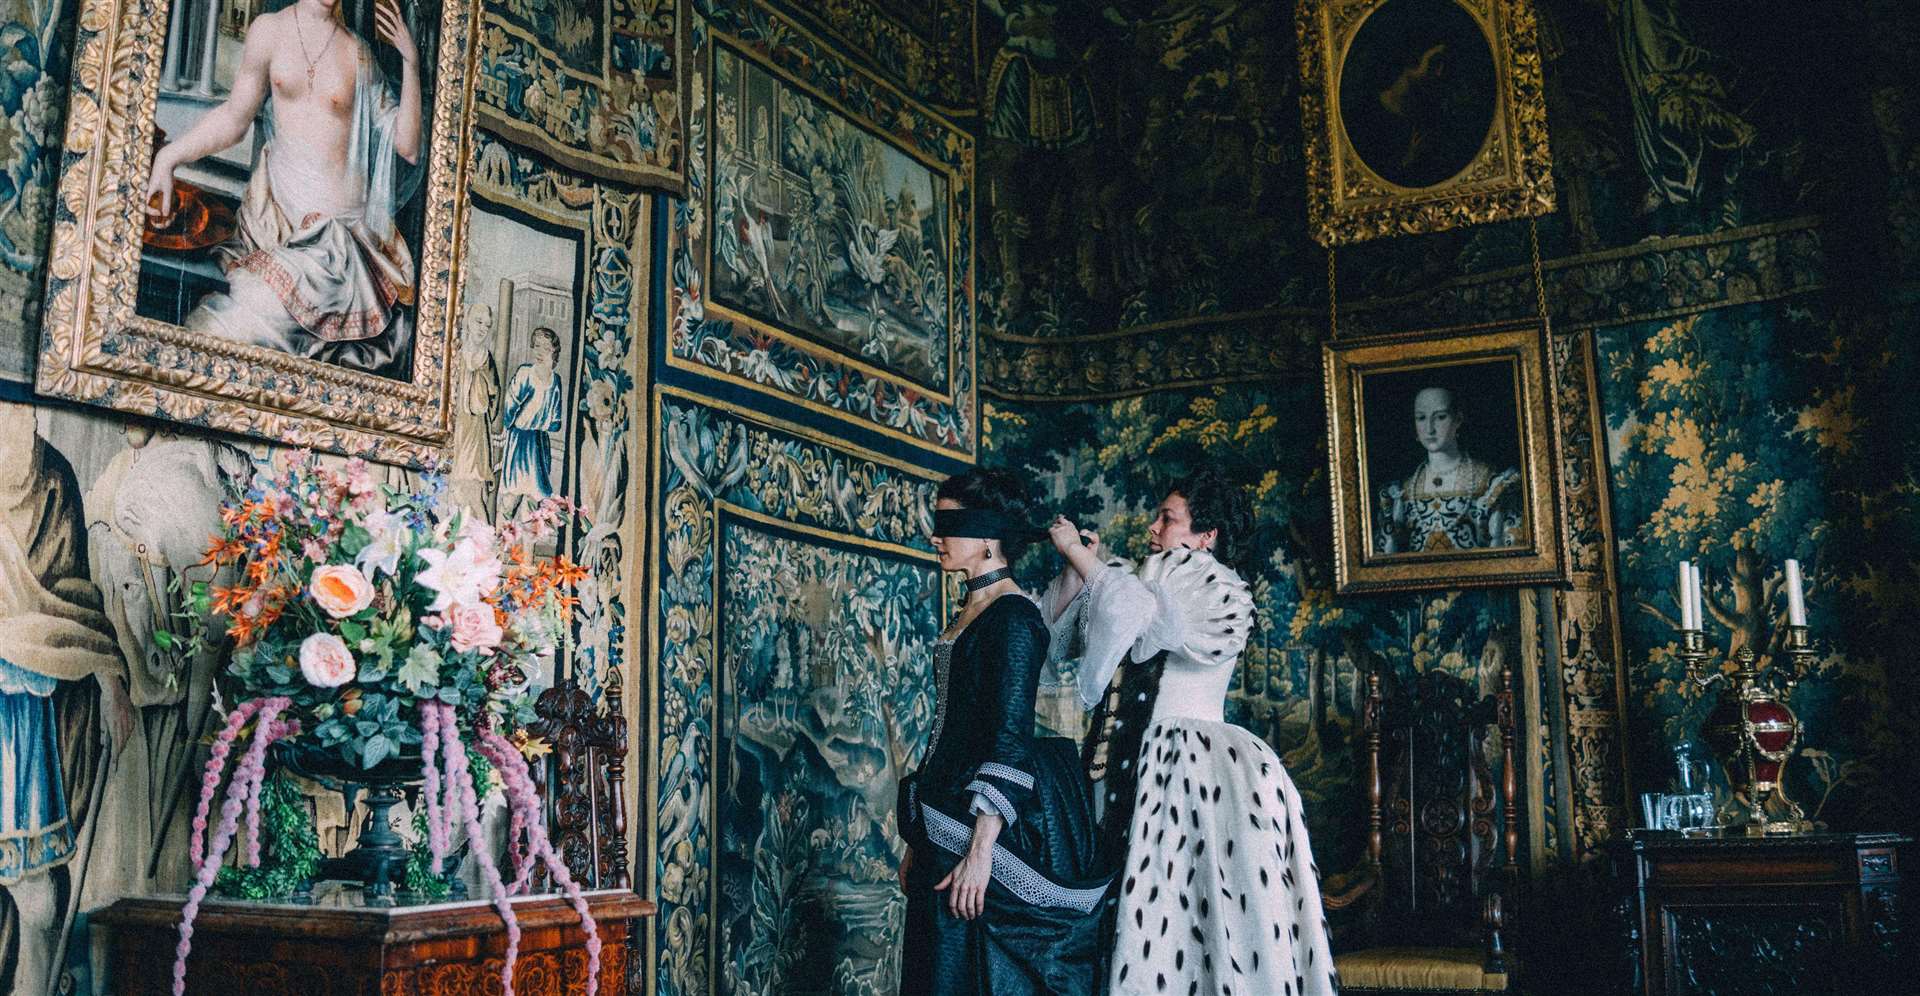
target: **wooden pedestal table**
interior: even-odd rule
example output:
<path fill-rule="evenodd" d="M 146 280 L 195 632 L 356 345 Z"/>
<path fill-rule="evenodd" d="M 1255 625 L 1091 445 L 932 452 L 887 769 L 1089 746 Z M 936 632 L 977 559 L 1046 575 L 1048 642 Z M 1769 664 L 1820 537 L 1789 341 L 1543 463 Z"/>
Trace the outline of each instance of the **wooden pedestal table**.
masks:
<path fill-rule="evenodd" d="M 312 904 L 262 903 L 209 899 L 195 920 L 187 974 L 187 992 L 212 996 L 453 996 L 500 992 L 499 974 L 508 938 L 497 909 L 485 899 L 376 909 L 360 905 L 358 890 L 343 889 L 319 895 Z M 136 996 L 170 993 L 183 896 L 126 898 L 93 915 L 93 923 L 111 931 L 111 992 Z M 528 996 L 584 993 L 587 955 L 577 913 L 562 895 L 518 897 L 512 902 L 521 930 L 515 979 L 516 992 Z M 654 904 L 625 889 L 585 893 L 602 941 L 599 992 L 612 996 L 625 993 L 633 923 L 654 914 Z"/>

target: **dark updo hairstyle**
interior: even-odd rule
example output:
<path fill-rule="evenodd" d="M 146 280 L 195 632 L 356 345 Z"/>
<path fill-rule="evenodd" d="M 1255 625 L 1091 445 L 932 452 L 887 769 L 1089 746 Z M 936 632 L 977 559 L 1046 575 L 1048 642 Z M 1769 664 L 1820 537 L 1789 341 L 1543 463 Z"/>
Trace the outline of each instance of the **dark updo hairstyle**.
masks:
<path fill-rule="evenodd" d="M 976 467 L 945 479 L 938 488 L 935 498 L 956 501 L 962 508 L 994 511 L 1006 519 L 1016 534 L 1001 538 L 1001 553 L 1010 564 L 1017 560 L 1037 535 L 1035 504 L 1024 480 L 1010 471 L 998 468 Z"/>
<path fill-rule="evenodd" d="M 1167 494 L 1177 494 L 1185 499 L 1191 522 L 1191 530 L 1196 533 L 1219 530 L 1212 551 L 1216 560 L 1237 570 L 1246 570 L 1252 557 L 1253 513 L 1246 489 L 1211 467 L 1205 467 L 1171 482 Z"/>

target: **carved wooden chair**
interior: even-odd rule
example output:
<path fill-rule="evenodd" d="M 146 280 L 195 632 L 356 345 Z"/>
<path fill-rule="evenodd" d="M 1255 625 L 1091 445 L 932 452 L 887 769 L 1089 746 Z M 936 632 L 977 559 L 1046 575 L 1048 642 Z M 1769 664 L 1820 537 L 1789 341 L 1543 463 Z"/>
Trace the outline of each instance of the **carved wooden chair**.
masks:
<path fill-rule="evenodd" d="M 626 838 L 627 827 L 624 800 L 624 772 L 629 734 L 617 687 L 609 690 L 606 703 L 597 706 L 586 691 L 569 682 L 544 691 L 535 702 L 536 720 L 528 730 L 552 744 L 552 753 L 531 768 L 544 793 L 548 809 L 550 840 L 574 877 L 585 888 L 629 888 L 631 883 Z"/>
<path fill-rule="evenodd" d="M 1515 796 L 1513 685 L 1510 671 L 1503 671 L 1500 691 L 1477 700 L 1469 683 L 1442 671 L 1421 674 L 1406 693 L 1383 699 L 1379 673 L 1370 673 L 1362 718 L 1368 761 L 1368 853 L 1362 872 L 1351 887 L 1325 900 L 1335 932 L 1335 961 L 1343 992 L 1417 994 L 1505 993 L 1513 990 L 1515 964 L 1504 948 L 1503 931 L 1515 890 L 1518 838 Z M 1496 786 L 1486 755 L 1491 732 L 1501 732 L 1502 776 Z"/>

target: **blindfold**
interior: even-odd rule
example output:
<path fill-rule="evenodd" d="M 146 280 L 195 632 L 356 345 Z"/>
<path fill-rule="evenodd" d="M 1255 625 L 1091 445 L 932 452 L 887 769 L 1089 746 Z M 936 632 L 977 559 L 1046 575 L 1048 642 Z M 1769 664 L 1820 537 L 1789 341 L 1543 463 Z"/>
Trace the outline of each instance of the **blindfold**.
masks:
<path fill-rule="evenodd" d="M 1002 540 L 1026 538 L 1032 531 L 1009 520 L 999 513 L 989 509 L 936 509 L 934 513 L 934 535 L 943 538 L 957 537 Z"/>

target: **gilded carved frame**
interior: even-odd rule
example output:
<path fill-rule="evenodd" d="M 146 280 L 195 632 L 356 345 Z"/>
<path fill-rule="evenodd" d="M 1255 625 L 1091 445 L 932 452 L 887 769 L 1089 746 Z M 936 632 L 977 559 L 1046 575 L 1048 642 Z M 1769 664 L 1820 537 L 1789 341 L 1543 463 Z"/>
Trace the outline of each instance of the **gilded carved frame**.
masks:
<path fill-rule="evenodd" d="M 449 387 L 466 216 L 464 195 L 471 153 L 474 2 L 449 0 L 442 4 L 434 89 L 421 106 L 430 131 L 420 194 L 425 208 L 417 266 L 412 380 L 399 381 L 255 345 L 228 342 L 134 313 L 144 226 L 142 197 L 151 169 L 155 113 L 171 5 L 165 0 L 82 0 L 75 38 L 75 54 L 36 390 L 43 395 L 265 439 L 412 466 L 435 466 L 451 431 Z"/>
<path fill-rule="evenodd" d="M 1466 167 L 1448 178 L 1425 186 L 1404 186 L 1386 179 L 1367 166 L 1355 149 L 1341 111 L 1340 86 L 1354 39 L 1370 16 L 1401 0 L 1303 0 L 1296 10 L 1311 235 L 1323 245 L 1336 246 L 1387 236 L 1440 231 L 1467 225 L 1548 214 L 1556 207 L 1533 0 L 1446 0 L 1470 16 L 1491 47 L 1496 101 L 1486 139 Z"/>
<path fill-rule="evenodd" d="M 1567 521 L 1558 436 L 1558 417 L 1545 327 L 1536 320 L 1405 335 L 1389 335 L 1334 341 L 1323 348 L 1337 589 L 1341 594 L 1565 583 L 1568 577 Z M 1378 390 L 1388 383 L 1382 376 L 1406 383 L 1445 385 L 1461 396 L 1454 409 L 1471 408 L 1488 414 L 1488 397 L 1498 395 L 1510 401 L 1517 458 L 1511 468 L 1518 476 L 1497 493 L 1524 515 L 1521 535 L 1506 544 L 1480 549 L 1425 543 L 1415 550 L 1381 551 L 1379 537 L 1388 486 L 1404 486 L 1399 477 L 1373 474 L 1368 443 L 1411 438 L 1411 420 L 1405 410 L 1368 411 L 1368 383 Z M 1457 387 L 1463 371 L 1506 365 L 1499 390 L 1471 395 Z M 1368 432 L 1368 415 L 1387 420 L 1381 436 Z M 1469 429 L 1478 417 L 1471 411 L 1464 416 Z M 1394 397 L 1407 402 L 1413 397 L 1403 389 Z"/>

